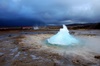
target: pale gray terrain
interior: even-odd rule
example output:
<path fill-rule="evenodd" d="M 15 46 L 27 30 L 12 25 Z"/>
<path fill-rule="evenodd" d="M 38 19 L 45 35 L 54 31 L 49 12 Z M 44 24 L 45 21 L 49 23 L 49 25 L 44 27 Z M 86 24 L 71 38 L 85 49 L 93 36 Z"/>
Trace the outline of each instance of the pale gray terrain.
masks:
<path fill-rule="evenodd" d="M 52 36 L 56 33 L 58 33 L 54 31 L 52 32 L 49 31 L 47 32 L 45 31 L 46 32 L 39 31 L 41 32 L 21 32 L 23 31 L 15 32 L 0 32 L 0 66 L 100 66 L 100 30 L 70 30 L 70 34 L 74 36 L 74 37 L 79 39 L 80 40 L 80 44 L 72 46 L 63 46 L 51 45 L 46 42 L 46 38 L 47 39 Z"/>

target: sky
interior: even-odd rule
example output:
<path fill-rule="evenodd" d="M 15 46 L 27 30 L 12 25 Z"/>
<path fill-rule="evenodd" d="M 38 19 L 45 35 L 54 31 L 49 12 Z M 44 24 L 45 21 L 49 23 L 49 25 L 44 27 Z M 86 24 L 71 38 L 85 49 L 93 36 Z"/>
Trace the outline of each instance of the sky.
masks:
<path fill-rule="evenodd" d="M 26 23 L 30 23 L 34 24 L 34 21 L 36 24 L 36 21 L 40 23 L 40 22 L 43 23 L 50 24 L 48 23 L 52 24 L 50 23 L 55 24 L 72 23 L 87 23 L 100 22 L 100 0 L 0 0 L 0 20 L 1 18 L 0 23 L 1 25 L 5 24 L 7 25 L 10 21 L 11 20 L 16 20 L 11 22 L 12 23 L 16 23 L 15 22 L 17 23 L 17 21 L 17 19 L 20 24 L 25 23 L 23 22 L 26 21 Z M 29 20 L 33 20 L 33 23 L 28 21 Z M 5 20 L 7 21 L 2 21 Z"/>

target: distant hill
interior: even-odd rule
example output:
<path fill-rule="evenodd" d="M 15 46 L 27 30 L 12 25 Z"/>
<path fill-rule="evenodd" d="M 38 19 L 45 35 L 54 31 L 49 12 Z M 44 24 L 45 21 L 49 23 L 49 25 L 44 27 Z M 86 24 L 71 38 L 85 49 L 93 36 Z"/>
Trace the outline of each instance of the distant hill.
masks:
<path fill-rule="evenodd" d="M 98 23 L 85 23 L 83 24 L 79 23 L 81 24 L 77 23 L 71 24 L 66 24 L 66 26 L 70 29 L 100 29 L 100 22 L 96 22 Z M 58 29 L 62 28 L 62 25 L 58 25 L 54 24 L 55 25 L 49 24 L 51 25 L 48 25 L 50 29 Z"/>
<path fill-rule="evenodd" d="M 100 29 L 100 22 L 96 23 L 91 23 L 81 24 L 77 24 L 67 25 L 69 26 L 73 29 L 84 29 L 82 28 L 87 29 Z"/>

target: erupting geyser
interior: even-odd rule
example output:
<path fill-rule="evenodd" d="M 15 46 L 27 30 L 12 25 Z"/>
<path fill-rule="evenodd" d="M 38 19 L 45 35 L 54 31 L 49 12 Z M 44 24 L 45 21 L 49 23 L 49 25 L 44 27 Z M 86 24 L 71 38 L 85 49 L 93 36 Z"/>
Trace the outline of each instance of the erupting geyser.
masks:
<path fill-rule="evenodd" d="M 47 38 L 48 43 L 52 44 L 61 45 L 71 45 L 78 44 L 80 42 L 78 40 L 71 35 L 70 36 L 69 31 L 65 25 L 64 24 L 62 29 L 60 29 L 60 30 L 57 34 L 48 39 Z"/>

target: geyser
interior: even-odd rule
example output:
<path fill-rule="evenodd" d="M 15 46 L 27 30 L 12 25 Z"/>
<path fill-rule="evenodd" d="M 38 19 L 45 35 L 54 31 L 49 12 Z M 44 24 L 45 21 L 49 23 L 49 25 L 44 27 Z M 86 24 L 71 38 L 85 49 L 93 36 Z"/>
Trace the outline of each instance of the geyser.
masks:
<path fill-rule="evenodd" d="M 63 25 L 63 28 L 59 30 L 59 32 L 55 35 L 48 39 L 47 38 L 48 43 L 55 45 L 75 45 L 79 43 L 79 41 L 75 38 L 73 37 L 75 36 L 70 35 L 69 30 L 68 31 L 67 26 Z"/>

